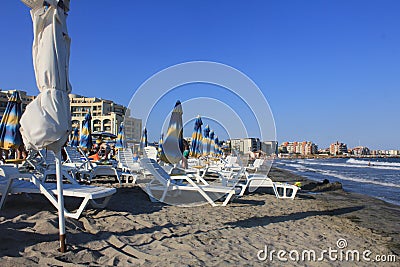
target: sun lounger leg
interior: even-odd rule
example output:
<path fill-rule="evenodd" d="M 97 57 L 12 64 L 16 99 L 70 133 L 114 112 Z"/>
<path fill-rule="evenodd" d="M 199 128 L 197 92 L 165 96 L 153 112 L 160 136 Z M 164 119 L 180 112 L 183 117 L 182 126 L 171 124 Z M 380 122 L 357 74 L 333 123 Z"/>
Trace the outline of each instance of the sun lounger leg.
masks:
<path fill-rule="evenodd" d="M 197 188 L 199 193 L 213 206 L 218 206 L 209 196 L 207 193 L 191 180 L 187 180 L 193 187 Z"/>
<path fill-rule="evenodd" d="M 90 199 L 86 197 L 82 202 L 77 211 L 73 213 L 68 212 L 65 208 L 64 210 L 66 218 L 67 217 L 69 217 L 75 219 L 79 219 L 80 216 L 83 211 L 87 205 Z"/>
<path fill-rule="evenodd" d="M 241 190 L 238 196 L 240 197 L 244 195 L 245 192 L 248 185 L 248 181 L 246 184 L 239 184 L 237 185 L 241 187 Z"/>
<path fill-rule="evenodd" d="M 13 181 L 13 179 L 9 179 L 5 188 L 4 187 L 4 191 L 2 193 L 0 204 L 0 210 L 2 209 L 8 196 L 8 194 L 11 188 Z"/>
<path fill-rule="evenodd" d="M 120 186 L 121 184 L 121 178 L 117 171 L 115 169 L 115 174 L 119 183 Z"/>
<path fill-rule="evenodd" d="M 108 203 L 111 198 L 111 196 L 109 196 L 105 198 L 102 202 L 103 203 L 99 203 L 95 200 L 94 199 L 90 200 L 90 204 L 93 208 L 100 209 L 101 209 L 106 207 Z"/>
<path fill-rule="evenodd" d="M 162 202 L 163 202 L 169 190 L 170 186 L 170 181 L 168 181 L 167 185 L 164 190 L 163 194 L 160 200 Z"/>
<path fill-rule="evenodd" d="M 226 197 L 225 201 L 223 202 L 222 206 L 226 206 L 228 204 L 234 193 L 235 192 L 230 192 Z"/>

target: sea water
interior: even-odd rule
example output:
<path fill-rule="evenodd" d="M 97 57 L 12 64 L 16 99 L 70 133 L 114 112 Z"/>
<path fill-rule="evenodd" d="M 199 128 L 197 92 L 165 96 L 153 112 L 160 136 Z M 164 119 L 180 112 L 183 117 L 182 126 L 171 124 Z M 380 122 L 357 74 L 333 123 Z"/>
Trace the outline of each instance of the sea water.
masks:
<path fill-rule="evenodd" d="M 341 182 L 345 191 L 354 192 L 369 195 L 400 206 L 400 158 L 329 158 L 327 159 L 278 159 L 273 163 L 276 167 L 288 170 L 313 180 L 320 181 L 327 179 L 331 182 Z"/>

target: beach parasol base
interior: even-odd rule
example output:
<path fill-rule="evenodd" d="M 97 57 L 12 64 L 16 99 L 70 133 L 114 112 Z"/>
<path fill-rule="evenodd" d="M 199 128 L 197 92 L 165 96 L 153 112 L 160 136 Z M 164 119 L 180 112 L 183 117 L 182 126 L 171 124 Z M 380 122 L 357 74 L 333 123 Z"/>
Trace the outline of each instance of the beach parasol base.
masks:
<path fill-rule="evenodd" d="M 67 235 L 63 234 L 59 236 L 60 244 L 60 246 L 58 250 L 59 252 L 64 253 L 66 252 L 66 236 Z"/>

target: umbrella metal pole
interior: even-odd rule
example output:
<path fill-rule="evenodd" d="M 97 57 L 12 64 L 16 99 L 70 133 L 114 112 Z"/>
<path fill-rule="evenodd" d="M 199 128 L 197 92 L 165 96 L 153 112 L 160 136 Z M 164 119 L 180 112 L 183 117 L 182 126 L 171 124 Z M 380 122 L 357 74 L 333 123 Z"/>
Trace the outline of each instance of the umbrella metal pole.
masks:
<path fill-rule="evenodd" d="M 57 187 L 58 205 L 59 223 L 60 245 L 60 252 L 62 253 L 66 252 L 66 239 L 65 224 L 64 207 L 63 186 L 63 181 L 61 171 L 61 151 L 59 151 L 55 153 L 56 173 Z"/>

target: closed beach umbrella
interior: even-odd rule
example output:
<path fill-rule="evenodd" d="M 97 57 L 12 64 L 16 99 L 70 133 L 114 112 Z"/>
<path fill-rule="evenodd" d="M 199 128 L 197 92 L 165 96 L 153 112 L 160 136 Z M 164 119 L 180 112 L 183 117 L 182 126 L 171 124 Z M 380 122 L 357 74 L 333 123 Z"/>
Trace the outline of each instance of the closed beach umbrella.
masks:
<path fill-rule="evenodd" d="M 18 148 L 22 143 L 22 137 L 20 131 L 20 120 L 22 112 L 21 101 L 20 96 L 18 91 L 14 91 L 8 100 L 8 102 L 4 113 L 1 119 L 0 126 L 0 148 L 5 149 Z"/>
<path fill-rule="evenodd" d="M 78 147 L 79 145 L 79 132 L 78 128 L 75 128 L 73 134 L 72 138 L 69 144 L 72 147 Z"/>
<path fill-rule="evenodd" d="M 168 130 L 163 144 L 164 153 L 168 162 L 175 164 L 179 162 L 182 158 L 183 148 L 183 127 L 182 116 L 183 112 L 181 102 L 178 100 L 175 105 L 170 118 Z"/>
<path fill-rule="evenodd" d="M 34 37 L 32 49 L 33 62 L 36 81 L 37 86 L 40 92 L 38 96 L 27 106 L 25 111 L 21 118 L 21 132 L 26 148 L 38 149 L 47 148 L 54 151 L 56 155 L 56 170 L 60 239 L 60 251 L 65 253 L 65 226 L 64 211 L 63 186 L 61 174 L 61 148 L 66 142 L 71 131 L 71 120 L 69 96 L 68 95 L 71 91 L 71 86 L 69 82 L 69 68 L 70 40 L 67 29 L 66 20 L 69 9 L 69 0 L 34 1 L 23 0 L 24 3 L 31 8 L 31 15 L 33 23 L 33 35 Z"/>
<path fill-rule="evenodd" d="M 146 148 L 148 144 L 147 137 L 147 130 L 148 129 L 144 128 L 142 134 L 140 147 L 143 149 L 145 146 Z"/>
<path fill-rule="evenodd" d="M 159 154 L 161 154 L 163 151 L 163 137 L 164 139 L 163 135 L 164 137 L 163 132 L 160 137 L 160 139 L 158 145 L 158 149 L 157 149 Z"/>
<path fill-rule="evenodd" d="M 125 142 L 124 127 L 123 122 L 121 122 L 116 140 L 115 148 L 120 149 L 126 148 L 125 147 Z"/>
<path fill-rule="evenodd" d="M 81 131 L 80 140 L 79 146 L 85 151 L 88 151 L 92 149 L 93 144 L 91 132 L 91 122 L 92 118 L 90 112 L 88 112 L 85 116 L 82 127 Z"/>
<path fill-rule="evenodd" d="M 215 139 L 214 141 L 215 134 L 213 130 L 211 130 L 210 133 L 210 154 L 211 156 L 215 156 Z"/>
<path fill-rule="evenodd" d="M 158 150 L 158 156 L 160 159 L 161 160 L 165 162 L 168 162 L 168 160 L 166 159 L 163 147 L 163 143 L 164 135 L 163 132 L 160 137 L 160 138 L 157 150 Z"/>
<path fill-rule="evenodd" d="M 215 156 L 219 157 L 219 155 L 220 157 L 222 152 L 220 148 L 218 136 L 215 136 L 215 141 L 214 139 L 215 147 L 214 145 L 215 150 L 214 148 L 215 152 Z"/>
<path fill-rule="evenodd" d="M 202 124 L 203 124 L 200 116 L 198 115 L 195 121 L 194 130 L 192 134 L 192 138 L 190 151 L 190 155 L 193 157 L 197 157 L 201 156 L 201 144 L 200 144 L 202 141 Z"/>
<path fill-rule="evenodd" d="M 203 156 L 208 156 L 210 152 L 210 136 L 209 138 L 210 130 L 209 125 L 206 125 L 206 126 L 203 132 L 204 133 L 202 141 L 202 144 Z"/>

